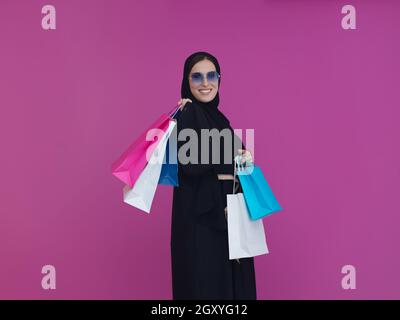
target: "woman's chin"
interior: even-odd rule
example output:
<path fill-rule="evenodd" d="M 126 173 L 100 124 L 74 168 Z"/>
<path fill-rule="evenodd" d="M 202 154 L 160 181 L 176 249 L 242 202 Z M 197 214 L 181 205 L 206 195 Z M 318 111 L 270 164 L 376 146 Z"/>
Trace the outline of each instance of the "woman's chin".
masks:
<path fill-rule="evenodd" d="M 214 96 L 210 97 L 200 96 L 196 96 L 196 99 L 200 101 L 200 102 L 207 103 L 211 101 L 216 97 Z"/>

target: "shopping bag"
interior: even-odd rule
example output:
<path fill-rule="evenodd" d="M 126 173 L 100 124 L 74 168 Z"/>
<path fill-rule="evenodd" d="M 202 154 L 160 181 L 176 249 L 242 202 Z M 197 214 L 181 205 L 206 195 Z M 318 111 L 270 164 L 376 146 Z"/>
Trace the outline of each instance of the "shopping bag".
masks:
<path fill-rule="evenodd" d="M 228 233 L 229 255 L 230 260 L 256 256 L 269 253 L 266 240 L 263 223 L 263 220 L 250 220 L 249 213 L 242 193 L 227 194 L 227 215 Z M 234 180 L 234 191 L 235 187 L 236 180 Z"/>
<path fill-rule="evenodd" d="M 112 165 L 112 174 L 115 176 L 127 185 L 132 188 L 135 182 L 144 168 L 152 151 L 154 151 L 160 141 L 157 137 L 157 130 L 164 132 L 167 130 L 170 121 L 179 109 L 179 107 L 175 107 L 169 114 L 163 114 L 125 150 L 125 151 Z"/>
<path fill-rule="evenodd" d="M 274 195 L 259 166 L 253 164 L 246 167 L 239 165 L 237 173 L 241 184 L 245 200 L 250 214 L 250 218 L 254 220 L 260 219 L 270 214 L 283 210 Z"/>
<path fill-rule="evenodd" d="M 177 151 L 177 141 L 176 126 L 168 140 L 166 150 L 158 184 L 164 185 L 179 186 L 178 179 L 178 174 Z"/>
<path fill-rule="evenodd" d="M 167 142 L 170 135 L 176 124 L 175 120 L 170 120 L 169 125 L 167 130 L 152 154 L 147 164 L 144 169 L 140 174 L 133 187 L 131 189 L 127 184 L 123 189 L 123 198 L 124 202 L 137 208 L 145 212 L 150 213 L 151 207 L 158 183 L 160 175 L 162 164 L 166 149 Z"/>

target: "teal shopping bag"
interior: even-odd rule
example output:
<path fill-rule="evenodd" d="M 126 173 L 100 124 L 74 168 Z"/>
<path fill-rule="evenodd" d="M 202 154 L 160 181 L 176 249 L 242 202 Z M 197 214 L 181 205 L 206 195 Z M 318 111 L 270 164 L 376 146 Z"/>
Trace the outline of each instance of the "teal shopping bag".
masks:
<path fill-rule="evenodd" d="M 237 172 L 242 188 L 247 207 L 248 207 L 249 212 L 251 220 L 256 220 L 281 210 L 282 209 L 274 195 L 260 168 L 254 164 L 247 167 L 238 166 Z"/>

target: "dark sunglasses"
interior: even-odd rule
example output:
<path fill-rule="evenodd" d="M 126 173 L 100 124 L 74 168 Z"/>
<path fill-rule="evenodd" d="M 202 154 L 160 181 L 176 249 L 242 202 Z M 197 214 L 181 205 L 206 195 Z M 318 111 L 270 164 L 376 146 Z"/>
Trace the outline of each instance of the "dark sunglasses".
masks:
<path fill-rule="evenodd" d="M 210 82 L 217 82 L 220 77 L 220 74 L 216 71 L 211 71 L 206 74 L 200 72 L 196 72 L 192 73 L 190 77 L 191 77 L 193 83 L 197 85 L 201 84 L 204 80 L 205 77 L 207 77 L 207 81 Z"/>

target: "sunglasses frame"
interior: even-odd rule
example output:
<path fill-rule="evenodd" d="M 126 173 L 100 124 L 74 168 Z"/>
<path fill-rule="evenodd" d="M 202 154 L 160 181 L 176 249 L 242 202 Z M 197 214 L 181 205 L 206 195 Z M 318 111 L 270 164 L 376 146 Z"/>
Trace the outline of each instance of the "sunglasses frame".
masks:
<path fill-rule="evenodd" d="M 203 83 L 203 82 L 206 76 L 208 83 L 209 82 L 218 82 L 221 76 L 217 71 L 210 71 L 206 73 L 207 74 L 200 72 L 194 72 L 189 75 L 191 76 L 189 76 L 194 84 L 199 84 Z M 208 77 L 209 79 L 208 75 L 211 73 L 216 73 L 217 75 L 217 80 L 209 80 Z M 202 77 L 200 83 L 198 80 L 194 80 L 193 77 L 194 74 L 201 74 Z"/>

